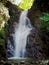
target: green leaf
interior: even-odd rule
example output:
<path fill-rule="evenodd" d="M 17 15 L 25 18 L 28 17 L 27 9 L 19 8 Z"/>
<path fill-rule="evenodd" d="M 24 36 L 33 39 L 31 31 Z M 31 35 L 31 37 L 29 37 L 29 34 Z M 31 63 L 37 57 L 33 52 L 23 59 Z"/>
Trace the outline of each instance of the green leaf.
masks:
<path fill-rule="evenodd" d="M 41 21 L 45 21 L 45 22 L 49 21 L 49 14 L 47 13 L 43 13 L 45 14 L 41 17 L 40 18 Z"/>
<path fill-rule="evenodd" d="M 49 21 L 49 17 L 47 16 L 43 16 L 45 17 L 39 18 L 44 21 Z"/>
<path fill-rule="evenodd" d="M 40 27 L 44 29 L 45 31 L 49 32 L 49 14 L 48 13 L 44 13 L 42 17 L 40 17 L 41 23 Z"/>

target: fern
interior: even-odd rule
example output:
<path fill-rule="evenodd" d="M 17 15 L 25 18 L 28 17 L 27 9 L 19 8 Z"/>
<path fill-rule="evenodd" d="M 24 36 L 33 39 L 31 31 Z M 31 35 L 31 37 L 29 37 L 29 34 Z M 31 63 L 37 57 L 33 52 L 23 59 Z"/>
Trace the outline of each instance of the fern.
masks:
<path fill-rule="evenodd" d="M 45 30 L 49 32 L 49 14 L 48 13 L 44 13 L 42 17 L 40 17 L 41 23 L 40 27 Z"/>

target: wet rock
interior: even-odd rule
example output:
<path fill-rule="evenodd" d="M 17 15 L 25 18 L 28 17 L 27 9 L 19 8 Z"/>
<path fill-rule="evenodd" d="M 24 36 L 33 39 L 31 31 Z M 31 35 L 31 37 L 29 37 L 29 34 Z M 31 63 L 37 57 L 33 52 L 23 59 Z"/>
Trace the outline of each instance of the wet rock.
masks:
<path fill-rule="evenodd" d="M 44 54 L 43 47 L 43 43 L 40 36 L 39 32 L 35 29 L 31 30 L 31 31 L 27 39 L 27 43 L 26 48 L 27 56 L 35 60 L 40 60 L 46 57 L 43 56 L 45 56 Z"/>
<path fill-rule="evenodd" d="M 10 41 L 11 40 L 8 40 L 7 45 L 7 57 L 11 57 L 14 56 L 14 48 Z"/>

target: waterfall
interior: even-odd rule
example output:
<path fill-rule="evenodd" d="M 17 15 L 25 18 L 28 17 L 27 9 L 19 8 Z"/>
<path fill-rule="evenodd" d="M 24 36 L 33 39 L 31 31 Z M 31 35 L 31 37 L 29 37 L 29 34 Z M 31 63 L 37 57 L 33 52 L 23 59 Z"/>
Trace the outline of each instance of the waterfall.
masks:
<path fill-rule="evenodd" d="M 15 44 L 15 53 L 14 57 L 24 57 L 24 56 L 26 49 L 26 45 L 27 37 L 30 32 L 31 28 L 32 30 L 31 26 L 30 21 L 27 17 L 27 15 L 28 11 L 22 11 L 21 16 L 20 14 L 19 24 L 17 30 L 15 28 L 15 36 L 14 34 L 15 40 L 14 38 Z M 30 26 L 30 27 L 29 28 L 29 26 Z"/>
<path fill-rule="evenodd" d="M 14 54 L 14 58 L 18 58 L 21 57 L 19 58 L 24 58 L 26 50 L 27 38 L 28 34 L 29 36 L 30 31 L 32 28 L 32 26 L 31 26 L 29 18 L 27 16 L 28 11 L 24 10 L 26 11 L 22 11 L 20 15 L 18 27 L 16 28 L 15 29 L 14 38 L 15 50 L 14 49 L 15 53 Z"/>

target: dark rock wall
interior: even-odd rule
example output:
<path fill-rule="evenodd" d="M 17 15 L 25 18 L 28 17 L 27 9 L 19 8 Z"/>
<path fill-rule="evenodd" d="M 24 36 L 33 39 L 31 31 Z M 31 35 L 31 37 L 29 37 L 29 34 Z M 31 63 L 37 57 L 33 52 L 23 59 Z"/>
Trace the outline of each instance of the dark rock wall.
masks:
<path fill-rule="evenodd" d="M 38 30 L 34 28 L 35 29 L 32 29 L 29 35 L 28 35 L 26 48 L 27 52 L 27 56 L 35 60 L 40 60 L 45 59 L 46 56 L 43 50 L 43 44 L 40 34 Z"/>

